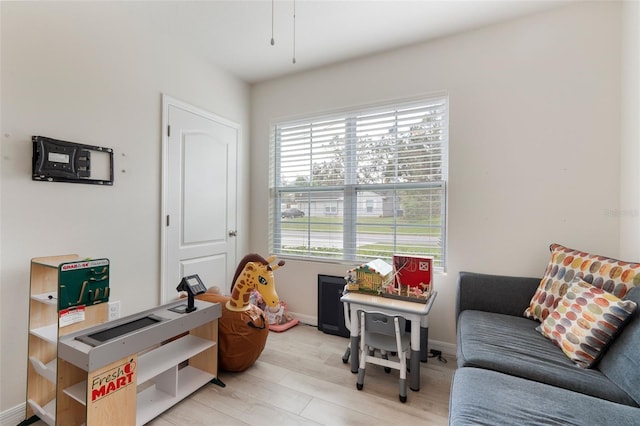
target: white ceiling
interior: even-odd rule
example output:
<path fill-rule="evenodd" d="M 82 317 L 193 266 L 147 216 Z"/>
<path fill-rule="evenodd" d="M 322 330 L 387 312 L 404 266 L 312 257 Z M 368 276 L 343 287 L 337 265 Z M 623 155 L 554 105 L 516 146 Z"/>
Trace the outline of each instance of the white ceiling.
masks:
<path fill-rule="evenodd" d="M 572 0 L 477 0 L 473 1 L 451 0 L 379 0 L 375 1 L 355 0 L 296 0 L 295 39 L 296 64 L 292 64 L 293 52 L 293 0 L 239 0 L 219 1 L 126 2 L 127 12 L 136 17 L 145 27 L 182 46 L 189 46 L 198 54 L 246 81 L 252 83 L 424 41 L 558 7 Z M 273 7 L 273 31 L 275 46 L 270 44 L 272 32 L 272 3 Z"/>

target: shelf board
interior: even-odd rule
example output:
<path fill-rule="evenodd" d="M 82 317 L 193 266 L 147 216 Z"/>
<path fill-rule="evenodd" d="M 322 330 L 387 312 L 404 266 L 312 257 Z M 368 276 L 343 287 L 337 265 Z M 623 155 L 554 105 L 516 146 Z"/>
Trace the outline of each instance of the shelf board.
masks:
<path fill-rule="evenodd" d="M 154 418 L 159 414 L 172 406 L 212 380 L 216 376 L 193 367 L 187 366 L 179 371 L 177 380 L 178 382 L 176 397 L 171 395 L 158 389 L 155 385 L 149 387 L 138 393 L 136 398 L 137 412 L 137 424 L 145 424 Z M 87 383 L 84 381 L 65 389 L 63 392 L 82 404 L 86 406 L 86 391 Z"/>
<path fill-rule="evenodd" d="M 42 303 L 49 305 L 57 305 L 58 300 L 57 299 L 57 293 L 55 290 L 54 292 L 50 292 L 39 294 L 35 294 L 31 295 L 31 299 L 35 300 Z M 53 296 L 50 299 L 49 296 Z"/>
<path fill-rule="evenodd" d="M 165 345 L 159 347 L 140 356 L 137 363 L 137 385 L 141 385 L 175 366 L 185 360 L 215 345 L 215 342 L 191 335 L 186 335 Z M 86 406 L 86 391 L 87 385 L 86 380 L 67 388 L 63 392 L 82 404 Z M 208 374 L 198 369 L 192 368 L 190 370 L 195 370 L 200 374 Z M 180 378 L 183 370 L 189 370 L 189 367 L 182 369 L 178 374 Z M 168 396 L 165 392 L 158 391 Z"/>
<path fill-rule="evenodd" d="M 64 389 L 63 392 L 69 396 L 83 405 L 86 405 L 87 381 L 85 380 L 69 387 Z"/>
<path fill-rule="evenodd" d="M 178 391 L 175 397 L 157 389 L 156 386 L 149 387 L 137 394 L 137 402 L 136 425 L 142 425 L 147 423 L 163 412 L 171 407 L 212 380 L 216 376 L 190 366 L 181 369 L 178 373 Z"/>
<path fill-rule="evenodd" d="M 55 358 L 51 361 L 45 364 L 34 356 L 28 358 L 36 371 L 39 375 L 45 378 L 52 383 L 56 383 L 57 379 L 56 375 L 57 367 L 57 359 Z"/>
<path fill-rule="evenodd" d="M 55 426 L 55 417 L 56 403 L 56 399 L 54 398 L 43 407 L 42 407 L 33 400 L 28 398 L 28 403 L 36 415 L 45 423 L 50 426 Z"/>
<path fill-rule="evenodd" d="M 214 346 L 216 342 L 195 336 L 191 335 L 186 335 L 182 337 L 148 352 L 142 355 L 138 359 L 137 384 L 140 385 L 161 373 L 207 349 Z"/>
<path fill-rule="evenodd" d="M 30 330 L 30 333 L 48 342 L 53 343 L 57 343 L 58 333 L 58 326 L 57 322 L 43 327 L 41 327 Z"/>
<path fill-rule="evenodd" d="M 76 254 L 69 254 L 71 255 L 55 256 L 46 257 L 38 258 L 31 259 L 31 263 L 53 268 L 58 268 L 60 264 L 70 262 L 83 260 L 80 256 Z"/>

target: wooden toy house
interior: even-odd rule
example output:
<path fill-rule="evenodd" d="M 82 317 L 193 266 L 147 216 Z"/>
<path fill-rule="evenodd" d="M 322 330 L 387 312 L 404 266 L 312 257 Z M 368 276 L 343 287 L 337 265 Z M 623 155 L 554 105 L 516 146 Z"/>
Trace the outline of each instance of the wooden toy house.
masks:
<path fill-rule="evenodd" d="M 379 258 L 361 265 L 349 271 L 349 275 L 353 275 L 355 272 L 355 279 L 358 286 L 358 291 L 377 294 L 380 288 L 392 278 L 393 267 Z"/>

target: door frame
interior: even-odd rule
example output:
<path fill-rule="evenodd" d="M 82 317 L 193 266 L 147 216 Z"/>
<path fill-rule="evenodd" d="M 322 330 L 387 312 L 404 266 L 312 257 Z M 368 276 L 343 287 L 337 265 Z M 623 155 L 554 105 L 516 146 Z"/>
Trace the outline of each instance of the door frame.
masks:
<path fill-rule="evenodd" d="M 176 107 L 236 129 L 238 133 L 238 144 L 241 140 L 241 128 L 237 123 L 219 116 L 215 114 L 179 100 L 163 93 L 162 96 L 162 112 L 161 125 L 162 143 L 161 176 L 161 215 L 160 219 L 161 233 L 161 249 L 160 300 L 157 302 L 161 304 L 166 300 L 170 300 L 167 293 L 167 274 L 168 262 L 167 233 L 167 204 L 169 199 L 168 188 L 168 151 L 169 135 L 168 131 L 169 121 L 169 109 L 171 106 Z M 238 171 L 236 166 L 236 175 L 234 180 L 236 183 L 235 211 L 236 215 L 235 221 L 237 229 L 237 193 Z M 237 261 L 237 255 L 238 245 L 236 241 L 235 247 L 234 260 Z M 236 143 L 236 160 L 238 147 Z"/>

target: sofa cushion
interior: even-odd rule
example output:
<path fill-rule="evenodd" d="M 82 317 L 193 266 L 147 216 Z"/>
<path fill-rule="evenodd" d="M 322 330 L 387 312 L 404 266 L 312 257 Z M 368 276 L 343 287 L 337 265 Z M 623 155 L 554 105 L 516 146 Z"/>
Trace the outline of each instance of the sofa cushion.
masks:
<path fill-rule="evenodd" d="M 589 368 L 593 366 L 616 335 L 621 331 L 627 320 L 636 308 L 636 303 L 630 300 L 622 300 L 615 296 L 576 277 L 555 310 L 551 312 L 537 329 L 546 337 L 552 340 L 578 367 Z"/>
<path fill-rule="evenodd" d="M 467 310 L 461 313 L 458 322 L 458 332 L 457 361 L 459 367 L 469 366 L 490 369 L 586 394 L 629 405 L 636 405 L 633 399 L 598 370 L 577 368 L 555 344 L 535 330 L 539 322 L 520 317 L 479 311 Z"/>
<path fill-rule="evenodd" d="M 602 358 L 598 365 L 599 370 L 615 383 L 634 399 L 639 406 L 640 404 L 640 309 L 638 307 L 626 325 L 622 333 L 615 339 Z M 640 287 L 636 287 L 629 292 L 625 298 L 627 300 L 633 300 L 636 304 L 640 305 Z"/>
<path fill-rule="evenodd" d="M 521 316 L 523 311 L 528 307 L 532 297 L 540 283 L 540 278 L 508 276 L 460 271 L 456 294 L 456 309 L 455 313 L 456 319 L 463 310 L 475 310 L 499 313 L 517 316 Z"/>
<path fill-rule="evenodd" d="M 472 368 L 462 368 L 455 372 L 452 384 L 450 400 L 449 425 L 548 425 L 628 425 L 637 424 L 640 414 L 640 409 L 615 403 L 540 383 L 487 370 Z"/>
<path fill-rule="evenodd" d="M 640 263 L 633 263 L 625 262 L 603 256 L 595 255 L 568 248 L 558 244 L 550 245 L 551 259 L 538 288 L 532 298 L 529 306 L 524 313 L 525 317 L 542 321 L 554 310 L 574 278 L 578 277 L 591 284 L 621 298 L 633 287 L 640 284 Z"/>

